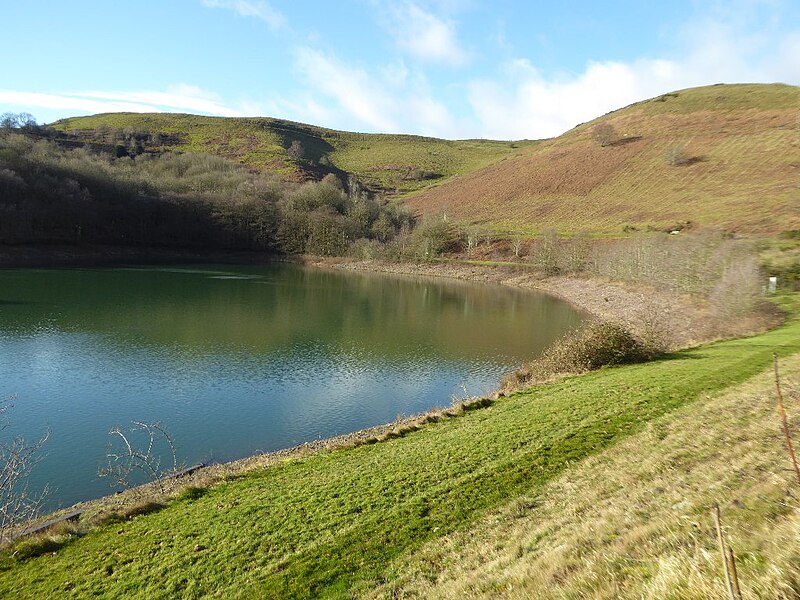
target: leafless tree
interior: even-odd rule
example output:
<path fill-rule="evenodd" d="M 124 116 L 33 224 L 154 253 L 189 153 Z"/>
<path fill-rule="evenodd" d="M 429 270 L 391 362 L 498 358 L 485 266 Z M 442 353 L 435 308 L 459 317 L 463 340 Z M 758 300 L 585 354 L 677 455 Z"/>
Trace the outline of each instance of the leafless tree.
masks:
<path fill-rule="evenodd" d="M 667 154 L 667 161 L 670 166 L 679 166 L 688 164 L 692 162 L 687 152 L 687 143 L 677 143 L 669 147 Z"/>
<path fill-rule="evenodd" d="M 610 123 L 602 122 L 595 126 L 592 131 L 592 139 L 604 147 L 612 145 L 618 140 L 618 135 L 614 127 Z"/>
<path fill-rule="evenodd" d="M 133 420 L 131 426 L 124 431 L 119 425 L 113 427 L 108 431 L 113 440 L 109 445 L 107 455 L 107 466 L 99 468 L 99 476 L 112 478 L 113 484 L 126 488 L 133 486 L 133 480 L 137 473 L 145 476 L 148 480 L 156 482 L 163 493 L 163 477 L 178 471 L 178 465 L 174 441 L 170 433 L 159 423 L 147 423 Z M 162 454 L 157 450 L 159 446 L 168 450 L 171 463 L 166 470 L 162 465 Z M 136 445 L 136 437 L 144 439 L 143 448 Z"/>
<path fill-rule="evenodd" d="M 28 488 L 28 477 L 37 463 L 43 458 L 42 450 L 50 435 L 49 429 L 37 442 L 28 443 L 23 436 L 18 436 L 8 441 L 0 440 L 0 542 L 8 540 L 11 532 L 16 526 L 37 516 L 47 492 L 46 488 L 37 494 Z M 0 432 L 8 428 L 7 412 L 12 405 L 13 397 L 0 401 Z"/>
<path fill-rule="evenodd" d="M 466 231 L 467 251 L 468 255 L 472 256 L 479 243 L 480 239 L 480 230 L 476 227 L 469 227 Z"/>
<path fill-rule="evenodd" d="M 521 254 L 524 243 L 524 239 L 521 237 L 514 237 L 511 242 L 512 247 L 515 257 L 519 258 Z"/>
<path fill-rule="evenodd" d="M 299 161 L 304 158 L 305 153 L 304 148 L 302 144 L 299 140 L 293 140 L 287 149 L 287 153 L 292 160 Z"/>

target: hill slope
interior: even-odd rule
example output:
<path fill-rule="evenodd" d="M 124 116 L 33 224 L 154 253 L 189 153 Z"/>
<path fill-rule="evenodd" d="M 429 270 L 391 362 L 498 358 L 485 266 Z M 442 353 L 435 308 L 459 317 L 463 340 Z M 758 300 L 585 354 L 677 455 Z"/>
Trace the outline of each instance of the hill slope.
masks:
<path fill-rule="evenodd" d="M 136 113 L 111 113 L 60 120 L 52 125 L 55 129 L 71 133 L 88 142 L 111 144 L 117 143 L 120 134 L 142 132 L 163 134 L 158 141 L 143 140 L 147 150 L 170 149 L 180 151 L 210 153 L 238 161 L 250 167 L 278 172 L 288 179 L 303 179 L 309 176 L 319 177 L 327 172 L 351 173 L 368 188 L 379 193 L 400 194 L 429 187 L 438 182 L 482 168 L 504 157 L 516 155 L 521 149 L 534 143 L 527 141 L 513 143 L 487 140 L 462 140 L 454 141 L 410 135 L 366 134 L 339 131 L 271 118 L 227 118 L 165 113 L 142 114 Z M 291 158 L 288 149 L 296 141 L 302 145 L 302 161 Z"/>
<path fill-rule="evenodd" d="M 559 137 L 539 143 L 522 154 L 471 173 L 408 199 L 408 204 L 422 214 L 446 214 L 454 219 L 528 232 L 551 228 L 567 233 L 585 230 L 620 234 L 624 228 L 670 228 L 686 222 L 718 225 L 728 230 L 751 233 L 775 233 L 800 227 L 800 87 L 773 84 L 769 85 L 719 85 L 678 91 L 627 107 L 580 126 Z M 610 125 L 613 130 L 603 146 L 594 135 L 598 124 Z"/>

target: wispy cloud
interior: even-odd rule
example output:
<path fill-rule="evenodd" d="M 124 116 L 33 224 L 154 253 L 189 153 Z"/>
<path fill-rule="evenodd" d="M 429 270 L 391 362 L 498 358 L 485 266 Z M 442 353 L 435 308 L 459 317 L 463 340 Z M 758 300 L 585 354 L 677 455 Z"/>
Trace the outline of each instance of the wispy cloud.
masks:
<path fill-rule="evenodd" d="M 128 92 L 110 91 L 93 91 L 50 93 L 0 90 L 0 103 L 10 105 L 28 107 L 32 112 L 36 109 L 59 110 L 67 110 L 82 114 L 109 112 L 188 112 L 231 117 L 243 116 L 242 111 L 224 105 L 214 94 L 193 86 L 180 84 L 163 91 L 132 91 Z"/>
<path fill-rule="evenodd" d="M 288 27 L 288 22 L 285 16 L 264 0 L 202 0 L 202 4 L 210 8 L 221 8 L 233 11 L 241 16 L 258 18 L 266 23 L 274 30 L 278 30 Z"/>
<path fill-rule="evenodd" d="M 682 50 L 669 57 L 641 59 L 627 62 L 611 61 L 589 62 L 581 73 L 570 76 L 545 76 L 527 59 L 517 59 L 501 66 L 498 77 L 471 81 L 467 86 L 469 101 L 479 125 L 478 135 L 495 138 L 537 138 L 557 135 L 576 125 L 628 104 L 674 90 L 720 82 L 771 82 L 800 83 L 800 28 L 790 31 L 754 26 L 741 19 L 727 19 L 716 14 L 712 17 L 698 18 L 677 34 Z"/>
<path fill-rule="evenodd" d="M 392 131 L 397 130 L 397 123 L 388 115 L 387 106 L 391 104 L 391 97 L 378 86 L 374 85 L 366 71 L 341 63 L 318 51 L 304 47 L 295 50 L 296 66 L 300 74 L 312 88 L 328 97 L 361 122 L 377 130 Z"/>
<path fill-rule="evenodd" d="M 447 137 L 455 135 L 458 130 L 455 120 L 445 105 L 435 99 L 423 75 L 419 72 L 411 72 L 401 63 L 377 68 L 373 71 L 349 65 L 329 55 L 307 47 L 302 47 L 295 50 L 295 68 L 307 87 L 306 92 L 299 99 L 281 100 L 274 104 L 290 110 L 293 119 L 305 120 L 302 110 L 309 111 L 334 127 L 393 133 L 414 133 Z M 317 100 L 321 94 L 323 101 Z"/>
<path fill-rule="evenodd" d="M 467 62 L 468 54 L 462 47 L 457 38 L 456 28 L 453 22 L 440 17 L 411 1 L 389 7 L 389 17 L 386 21 L 387 27 L 393 36 L 399 48 L 413 57 L 426 62 L 441 63 L 453 66 L 461 66 Z"/>

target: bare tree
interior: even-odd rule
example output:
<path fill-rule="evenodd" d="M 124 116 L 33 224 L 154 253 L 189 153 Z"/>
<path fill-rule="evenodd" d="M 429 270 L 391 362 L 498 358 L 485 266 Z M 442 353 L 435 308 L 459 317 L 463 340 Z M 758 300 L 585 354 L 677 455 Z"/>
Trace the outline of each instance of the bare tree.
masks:
<path fill-rule="evenodd" d="M 479 243 L 480 239 L 480 231 L 477 227 L 473 226 L 466 229 L 467 252 L 469 256 L 472 256 Z"/>
<path fill-rule="evenodd" d="M 592 139 L 604 147 L 612 145 L 618 140 L 618 135 L 613 125 L 607 122 L 602 122 L 595 126 L 592 131 Z"/>
<path fill-rule="evenodd" d="M 17 525 L 37 517 L 47 492 L 47 488 L 36 494 L 29 489 L 27 480 L 34 467 L 43 457 L 42 450 L 50 435 L 49 429 L 37 442 L 28 443 L 22 435 L 7 441 L 0 442 L 0 542 L 8 540 L 11 532 Z M 0 401 L 0 431 L 7 429 L 8 425 L 6 414 L 13 401 L 13 397 Z"/>
<path fill-rule="evenodd" d="M 692 162 L 687 152 L 687 143 L 676 143 L 669 148 L 667 152 L 667 161 L 670 166 L 679 166 L 688 164 Z"/>
<path fill-rule="evenodd" d="M 299 140 L 293 140 L 287 149 L 287 153 L 292 160 L 299 161 L 304 158 L 304 148 L 302 144 Z"/>
<path fill-rule="evenodd" d="M 524 239 L 521 237 L 514 237 L 511 242 L 512 247 L 515 257 L 519 258 L 521 254 L 524 243 Z"/>
<path fill-rule="evenodd" d="M 147 423 L 133 420 L 131 426 L 125 431 L 119 426 L 112 427 L 108 433 L 118 444 L 110 443 L 106 454 L 107 465 L 98 470 L 99 476 L 112 478 L 112 484 L 127 488 L 132 486 L 137 473 L 158 484 L 161 491 L 165 491 L 162 480 L 165 476 L 178 471 L 178 466 L 174 441 L 170 433 L 159 423 Z M 158 450 L 157 445 L 167 449 L 170 455 L 171 463 L 168 469 L 162 468 L 162 457 Z M 137 447 L 135 437 L 144 438 L 143 447 Z"/>

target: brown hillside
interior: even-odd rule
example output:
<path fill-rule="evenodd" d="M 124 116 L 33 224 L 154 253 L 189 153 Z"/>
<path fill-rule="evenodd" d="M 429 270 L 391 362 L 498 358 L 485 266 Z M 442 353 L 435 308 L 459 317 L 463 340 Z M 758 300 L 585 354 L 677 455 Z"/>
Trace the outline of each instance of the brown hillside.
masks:
<path fill-rule="evenodd" d="M 685 90 L 639 103 L 578 127 L 527 152 L 426 191 L 406 201 L 421 214 L 447 214 L 450 218 L 522 231 L 536 231 L 551 227 L 566 233 L 586 230 L 601 233 L 620 233 L 626 226 L 668 228 L 683 223 L 718 226 L 742 233 L 771 233 L 800 228 L 800 88 L 776 84 L 714 86 Z M 591 137 L 595 126 L 602 122 L 611 124 L 616 132 L 616 142 L 604 147 Z M 682 146 L 677 165 L 670 160 Z"/>

